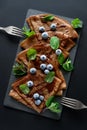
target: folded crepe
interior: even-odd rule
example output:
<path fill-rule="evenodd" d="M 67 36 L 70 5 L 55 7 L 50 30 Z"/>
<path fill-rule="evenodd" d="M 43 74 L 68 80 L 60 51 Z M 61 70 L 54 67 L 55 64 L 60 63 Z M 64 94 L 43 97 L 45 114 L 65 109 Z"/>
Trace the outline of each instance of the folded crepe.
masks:
<path fill-rule="evenodd" d="M 55 36 L 57 36 L 60 40 L 61 41 L 60 46 L 67 50 L 68 51 L 70 51 L 72 48 L 73 47 L 75 46 L 75 42 L 72 40 L 78 38 L 78 34 L 72 27 L 68 21 L 67 21 L 62 18 L 55 16 L 53 20 L 51 21 L 43 22 L 42 18 L 48 15 L 46 14 L 39 14 L 41 15 L 36 15 L 30 16 L 30 17 L 26 19 L 26 21 L 28 24 L 30 29 L 35 31 L 36 35 L 35 35 L 32 37 L 26 39 L 20 43 L 20 46 L 25 49 L 26 49 L 32 45 L 35 44 L 39 43 L 44 42 L 44 44 L 50 43 L 49 39 L 50 39 L 50 37 Z M 49 38 L 46 40 L 43 40 L 40 32 L 39 31 L 39 27 L 41 26 L 45 27 L 45 31 L 48 33 L 49 37 Z M 58 26 L 57 27 L 55 31 L 51 31 L 50 29 L 50 25 L 53 23 L 54 23 Z"/>
<path fill-rule="evenodd" d="M 26 49 L 27 49 L 33 45 L 37 44 L 41 44 L 43 41 L 43 44 L 48 44 L 51 42 L 48 40 L 44 40 L 40 41 L 35 37 L 37 36 L 32 36 L 34 37 L 27 38 L 20 43 L 21 48 Z M 75 45 L 75 42 L 71 39 L 64 39 L 66 40 L 61 40 L 60 43 L 60 47 L 64 48 L 65 50 L 69 52 Z"/>
<path fill-rule="evenodd" d="M 44 54 L 45 55 L 47 56 L 47 60 L 46 61 L 47 63 L 51 63 L 51 61 L 55 69 L 55 64 L 57 68 L 56 67 L 56 71 L 59 65 L 58 60 L 57 61 L 58 57 L 55 53 L 55 51 L 51 48 L 49 44 L 44 44 L 44 42 L 41 42 L 41 44 L 35 44 L 31 46 L 27 49 L 26 48 L 23 52 L 22 50 L 20 53 L 19 52 L 16 58 L 16 61 L 20 63 L 24 63 L 27 67 L 29 66 L 31 62 L 28 61 L 28 59 L 26 55 L 27 55 L 27 51 L 32 48 L 36 50 L 37 52 L 37 56 L 36 60 L 32 61 L 33 62 L 35 62 L 32 64 L 36 64 L 40 62 L 41 62 L 39 57 Z M 69 56 L 69 52 L 67 52 L 64 48 L 60 47 L 60 49 L 61 49 L 63 54 L 65 58 L 65 59 Z"/>
<path fill-rule="evenodd" d="M 35 15 L 31 16 L 28 18 L 26 20 L 31 30 L 34 30 L 38 36 L 38 32 L 40 35 L 39 31 L 39 27 L 42 26 L 46 27 L 45 28 L 45 32 L 46 30 L 51 36 L 51 34 L 54 35 L 54 34 L 56 35 L 61 39 L 71 38 L 72 39 L 78 38 L 78 34 L 77 33 L 72 27 L 69 22 L 64 19 L 57 16 L 54 16 L 54 19 L 52 21 L 48 21 L 44 22 L 43 19 L 45 17 L 49 15 L 50 14 L 38 14 L 40 15 Z M 54 23 L 58 26 L 57 27 L 56 31 L 50 31 L 50 26 L 53 22 Z M 51 33 L 55 33 L 53 34 Z"/>
<path fill-rule="evenodd" d="M 13 90 L 10 90 L 10 91 L 9 95 L 16 99 L 18 101 L 24 104 L 29 104 L 26 106 L 28 106 L 36 111 L 40 113 L 46 106 L 46 104 L 45 106 L 47 100 L 50 96 L 54 96 L 58 91 L 59 87 L 60 89 L 61 80 L 57 77 L 55 75 L 55 77 L 52 83 L 48 83 L 44 81 L 45 75 L 46 74 L 44 74 L 39 70 L 36 71 L 38 72 L 34 75 L 31 75 L 30 73 L 18 80 L 12 84 L 12 86 Z M 27 95 L 22 93 L 19 88 L 19 87 L 21 84 L 25 84 L 30 80 L 31 80 L 34 82 L 34 86 L 30 89 L 29 95 L 28 93 Z M 35 101 L 33 97 L 34 92 L 35 93 L 39 93 L 39 94 L 44 96 L 44 100 L 39 106 L 35 105 Z M 14 94 L 13 91 L 17 92 Z M 17 93 L 17 96 L 14 95 Z"/>

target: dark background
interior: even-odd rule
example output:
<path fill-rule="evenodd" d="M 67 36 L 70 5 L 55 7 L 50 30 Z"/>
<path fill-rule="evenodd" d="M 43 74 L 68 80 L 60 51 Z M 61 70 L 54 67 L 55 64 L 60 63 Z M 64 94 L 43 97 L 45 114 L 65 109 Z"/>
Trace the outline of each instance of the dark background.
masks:
<path fill-rule="evenodd" d="M 87 105 L 87 0 L 0 0 L 0 26 L 4 26 L 13 25 L 22 28 L 23 26 L 27 11 L 30 8 L 51 13 L 68 17 L 74 18 L 78 17 L 79 18 L 84 22 L 84 26 L 82 30 L 81 36 L 74 64 L 75 69 L 74 70 L 72 74 L 67 93 L 67 97 L 70 97 L 75 98 L 80 100 Z M 47 130 L 51 130 L 55 129 L 64 130 L 64 129 L 71 130 L 87 130 L 87 110 L 77 111 L 72 110 L 68 108 L 64 107 L 61 119 L 58 121 L 45 118 L 37 116 L 24 112 L 4 107 L 3 104 L 4 99 L 8 84 L 11 71 L 13 63 L 15 58 L 16 52 L 19 42 L 20 39 L 18 38 L 11 37 L 5 34 L 0 31 L 0 130 L 22 130 L 27 129 L 34 130 L 38 129 Z"/>

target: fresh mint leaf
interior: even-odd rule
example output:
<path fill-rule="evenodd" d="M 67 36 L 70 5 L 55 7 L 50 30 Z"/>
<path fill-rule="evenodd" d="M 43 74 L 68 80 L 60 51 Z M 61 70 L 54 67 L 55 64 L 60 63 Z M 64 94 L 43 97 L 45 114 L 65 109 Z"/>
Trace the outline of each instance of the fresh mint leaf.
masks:
<path fill-rule="evenodd" d="M 59 56 L 58 54 L 58 61 L 61 66 L 64 62 L 65 60 L 65 59 L 63 54 L 62 52 Z"/>
<path fill-rule="evenodd" d="M 35 35 L 35 32 L 34 31 L 30 31 L 28 34 L 28 37 L 31 37 Z"/>
<path fill-rule="evenodd" d="M 76 29 L 77 28 L 82 28 L 83 26 L 83 22 L 78 18 L 76 18 L 72 20 L 71 23 L 72 27 Z"/>
<path fill-rule="evenodd" d="M 17 76 L 22 76 L 26 74 L 27 72 L 27 71 L 24 65 L 22 64 L 20 64 L 16 63 L 13 67 L 13 69 L 12 70 L 14 75 Z"/>
<path fill-rule="evenodd" d="M 60 39 L 58 37 L 54 36 L 52 37 L 51 37 L 50 41 L 50 45 L 53 50 L 55 50 L 59 48 L 60 43 Z"/>
<path fill-rule="evenodd" d="M 48 108 L 49 110 L 55 113 L 60 113 L 61 111 L 59 107 L 59 103 L 57 102 L 52 102 Z"/>
<path fill-rule="evenodd" d="M 27 51 L 27 56 L 29 60 L 35 60 L 36 58 L 37 51 L 34 49 L 32 48 Z"/>
<path fill-rule="evenodd" d="M 25 25 L 22 30 L 23 30 L 23 34 L 27 37 L 31 37 L 35 35 L 35 32 L 30 30 L 31 29 L 27 29 Z"/>
<path fill-rule="evenodd" d="M 56 72 L 52 71 L 50 72 L 46 75 L 45 80 L 47 83 L 52 83 L 55 77 L 55 73 Z"/>
<path fill-rule="evenodd" d="M 51 96 L 51 98 L 50 96 L 46 102 L 46 105 L 47 109 L 48 109 L 53 112 L 58 113 L 62 112 L 61 111 L 60 108 L 60 104 L 58 102 L 54 101 L 54 96 Z"/>
<path fill-rule="evenodd" d="M 25 94 L 25 95 L 29 93 L 30 91 L 29 87 L 25 84 L 21 84 L 19 87 L 20 91 L 24 94 Z"/>
<path fill-rule="evenodd" d="M 50 96 L 46 102 L 46 107 L 49 107 L 52 102 L 54 98 L 54 96 L 51 96 L 51 98 Z"/>
<path fill-rule="evenodd" d="M 54 17 L 53 15 L 48 15 L 44 17 L 43 20 L 46 21 L 51 21 L 55 18 Z"/>
<path fill-rule="evenodd" d="M 65 62 L 65 64 L 64 62 L 62 66 L 64 70 L 68 71 L 72 71 L 73 69 L 73 64 L 72 64 L 70 59 L 67 59 Z"/>
<path fill-rule="evenodd" d="M 22 28 L 23 33 L 24 32 L 25 34 L 25 32 L 29 32 L 31 30 L 25 26 Z"/>

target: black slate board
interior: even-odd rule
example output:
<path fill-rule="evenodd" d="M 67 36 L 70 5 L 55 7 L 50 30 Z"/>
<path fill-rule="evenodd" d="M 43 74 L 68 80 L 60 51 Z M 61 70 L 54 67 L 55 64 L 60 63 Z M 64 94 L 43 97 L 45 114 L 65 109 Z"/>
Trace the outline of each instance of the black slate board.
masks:
<path fill-rule="evenodd" d="M 47 117 L 52 119 L 56 119 L 56 120 L 60 119 L 62 111 L 62 107 L 63 108 L 61 104 L 60 106 L 61 112 L 60 114 L 56 114 L 51 112 L 47 110 L 40 114 L 39 114 L 33 110 L 27 107 L 13 99 L 8 95 L 11 88 L 11 84 L 15 81 L 15 77 L 12 73 L 11 71 L 11 75 L 10 77 L 8 86 L 6 94 L 4 101 L 4 106 L 10 107 L 16 109 L 21 110 L 26 112 L 31 113 L 42 116 Z M 74 61 L 78 45 L 79 38 L 76 42 L 76 46 L 72 49 L 70 53 L 70 57 L 72 61 L 73 65 L 74 63 Z M 38 14 L 45 13 L 47 12 L 42 12 L 37 10 L 29 9 L 27 13 L 26 18 L 32 15 L 36 15 Z M 63 71 L 64 76 L 67 84 L 67 88 L 68 88 L 69 83 L 71 74 L 71 72 L 65 72 Z M 72 18 L 68 18 L 63 16 L 59 16 L 58 14 L 58 16 L 63 18 L 70 22 L 71 22 Z M 19 45 L 18 48 L 17 53 L 18 53 L 22 50 Z M 63 95 L 64 97 L 66 94 L 67 89 L 66 88 L 66 90 Z M 56 99 L 59 101 L 57 102 L 60 102 L 60 98 Z M 26 22 L 23 24 L 27 26 Z M 80 30 L 79 33 L 80 35 Z"/>

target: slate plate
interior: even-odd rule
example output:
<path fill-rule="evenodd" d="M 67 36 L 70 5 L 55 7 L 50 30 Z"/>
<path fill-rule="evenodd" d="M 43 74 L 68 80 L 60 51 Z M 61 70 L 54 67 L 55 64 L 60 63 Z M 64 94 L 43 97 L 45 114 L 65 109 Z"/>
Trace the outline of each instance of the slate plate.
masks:
<path fill-rule="evenodd" d="M 21 110 L 26 112 L 31 113 L 42 116 L 47 117 L 52 119 L 56 119 L 56 120 L 60 119 L 62 111 L 62 107 L 63 109 L 62 105 L 60 105 L 61 113 L 57 114 L 53 113 L 48 110 L 44 111 L 43 113 L 39 114 L 33 110 L 29 108 L 18 102 L 12 98 L 8 95 L 11 88 L 11 84 L 15 81 L 15 77 L 12 73 L 11 71 L 11 74 L 7 90 L 6 95 L 4 101 L 4 106 L 10 107 L 16 109 Z M 73 65 L 74 63 L 74 61 L 78 45 L 79 38 L 76 42 L 76 46 L 72 49 L 70 53 L 70 57 L 72 61 Z M 27 13 L 26 18 L 32 15 L 36 15 L 39 14 L 44 13 L 46 12 L 36 11 L 38 10 L 29 9 Z M 63 71 L 64 76 L 67 84 L 67 87 L 68 89 L 71 73 L 72 72 L 65 72 Z M 62 17 L 64 16 L 58 16 L 63 18 L 70 22 L 72 19 L 73 18 Z M 18 46 L 17 54 L 18 53 L 23 50 L 19 47 L 21 46 Z M 67 89 L 66 88 L 66 90 L 63 95 L 64 97 L 66 94 Z M 57 102 L 60 102 L 60 98 L 56 99 L 59 101 Z M 26 22 L 23 24 L 26 25 Z M 80 30 L 78 33 L 80 34 Z"/>

